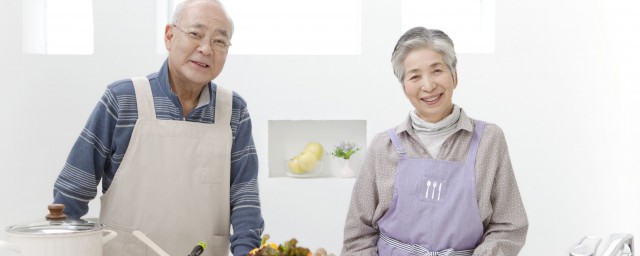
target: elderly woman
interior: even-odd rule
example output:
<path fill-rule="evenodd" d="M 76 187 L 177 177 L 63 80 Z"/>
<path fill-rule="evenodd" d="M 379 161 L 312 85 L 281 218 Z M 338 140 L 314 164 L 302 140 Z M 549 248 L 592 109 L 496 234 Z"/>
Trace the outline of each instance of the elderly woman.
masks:
<path fill-rule="evenodd" d="M 460 107 L 452 103 L 452 96 L 457 84 L 456 57 L 452 40 L 442 31 L 417 27 L 409 30 L 397 42 L 392 55 L 393 70 L 402 85 L 405 94 L 414 108 L 403 123 L 385 132 L 377 134 L 371 141 L 362 170 L 355 184 L 345 227 L 343 255 L 483 255 L 489 256 L 517 255 L 524 244 L 528 227 L 528 222 L 512 168 L 503 132 L 497 125 L 470 118 Z"/>

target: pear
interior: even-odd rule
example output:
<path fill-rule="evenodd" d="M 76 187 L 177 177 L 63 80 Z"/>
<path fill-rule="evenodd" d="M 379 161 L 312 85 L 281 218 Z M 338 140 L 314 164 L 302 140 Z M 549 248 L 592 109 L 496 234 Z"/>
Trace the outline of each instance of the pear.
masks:
<path fill-rule="evenodd" d="M 299 163 L 298 157 L 295 157 L 289 161 L 288 164 L 289 169 L 291 173 L 297 174 L 301 174 L 305 172 L 300 166 Z"/>
<path fill-rule="evenodd" d="M 298 164 L 300 168 L 301 168 L 303 172 L 307 172 L 311 171 L 317 166 L 319 162 L 314 153 L 310 151 L 306 151 L 297 157 L 298 159 Z"/>
<path fill-rule="evenodd" d="M 321 144 L 316 142 L 311 142 L 307 144 L 304 150 L 304 152 L 311 152 L 315 156 L 317 160 L 320 160 L 322 158 L 323 154 L 323 148 Z"/>

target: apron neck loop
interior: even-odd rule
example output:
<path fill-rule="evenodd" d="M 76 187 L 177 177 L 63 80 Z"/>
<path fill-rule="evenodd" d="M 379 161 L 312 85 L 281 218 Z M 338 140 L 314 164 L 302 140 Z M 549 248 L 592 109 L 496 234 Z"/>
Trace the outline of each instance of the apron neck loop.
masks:
<path fill-rule="evenodd" d="M 146 77 L 133 77 L 131 79 L 133 83 L 136 96 L 136 101 L 138 113 L 138 119 L 156 119 L 156 115 L 154 103 L 150 83 Z"/>
<path fill-rule="evenodd" d="M 233 94 L 229 89 L 216 85 L 215 113 L 214 119 L 216 124 L 230 124 L 232 110 L 231 112 L 232 107 L 232 100 Z"/>
<path fill-rule="evenodd" d="M 401 142 L 394 129 L 391 129 L 387 130 L 387 133 L 390 138 L 392 142 L 396 148 L 400 158 L 404 158 L 406 155 L 406 151 L 404 148 L 402 143 Z"/>
<path fill-rule="evenodd" d="M 471 142 L 471 144 L 468 153 L 466 162 L 469 163 L 475 163 L 475 161 L 477 153 L 479 146 L 480 139 L 484 130 L 485 122 L 477 120 L 476 119 Z"/>

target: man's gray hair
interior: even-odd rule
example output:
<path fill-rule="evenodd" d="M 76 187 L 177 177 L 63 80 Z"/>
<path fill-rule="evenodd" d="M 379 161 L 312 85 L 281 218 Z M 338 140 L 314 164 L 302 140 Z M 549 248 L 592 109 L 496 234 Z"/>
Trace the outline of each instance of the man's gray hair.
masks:
<path fill-rule="evenodd" d="M 441 54 L 445 62 L 448 66 L 452 74 L 452 78 L 455 80 L 457 60 L 453 42 L 447 34 L 440 30 L 434 29 L 427 29 L 423 27 L 415 27 L 410 29 L 401 36 L 394 49 L 391 60 L 394 74 L 397 77 L 401 84 L 403 84 L 405 69 L 403 63 L 406 57 L 413 51 L 420 48 L 429 48 Z"/>
<path fill-rule="evenodd" d="M 230 36 L 229 34 L 230 39 L 233 34 L 234 30 L 234 25 L 232 20 L 228 14 L 224 6 L 220 1 L 216 0 L 186 0 L 184 1 L 183 1 L 177 5 L 174 11 L 173 17 L 171 21 L 172 24 L 176 25 L 176 22 L 180 20 L 182 17 L 183 12 L 185 7 L 192 3 L 200 1 L 208 1 L 214 3 L 220 7 L 225 14 L 225 15 L 229 22 L 231 27 Z"/>

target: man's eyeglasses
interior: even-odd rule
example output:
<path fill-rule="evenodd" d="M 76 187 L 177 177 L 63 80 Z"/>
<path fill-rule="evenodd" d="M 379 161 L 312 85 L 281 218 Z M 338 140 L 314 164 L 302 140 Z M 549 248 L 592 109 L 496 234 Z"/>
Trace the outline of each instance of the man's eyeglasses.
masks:
<path fill-rule="evenodd" d="M 201 45 L 205 39 L 210 38 L 208 41 L 213 49 L 217 51 L 223 52 L 227 52 L 231 44 L 226 38 L 218 37 L 220 38 L 212 38 L 210 36 L 197 31 L 189 30 L 179 27 L 174 24 L 172 24 L 173 27 L 183 32 L 195 43 Z"/>

